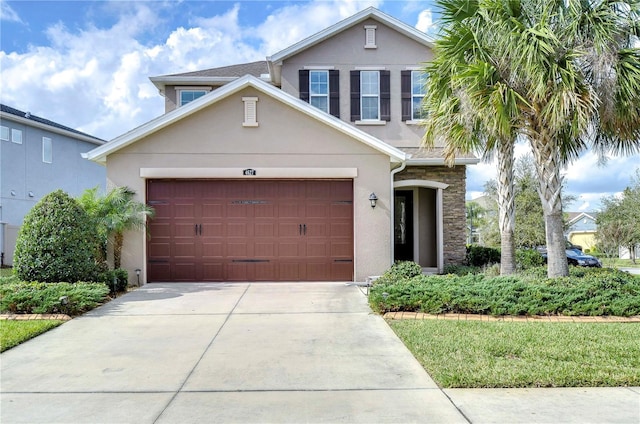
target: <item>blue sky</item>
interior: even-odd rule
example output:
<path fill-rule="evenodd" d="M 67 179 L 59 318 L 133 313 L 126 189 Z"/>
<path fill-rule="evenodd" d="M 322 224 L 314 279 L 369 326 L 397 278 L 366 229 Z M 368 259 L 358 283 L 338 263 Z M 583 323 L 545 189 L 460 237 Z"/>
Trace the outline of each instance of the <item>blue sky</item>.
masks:
<path fill-rule="evenodd" d="M 373 6 L 423 31 L 435 34 L 437 17 L 433 1 L 366 0 L 246 1 L 149 0 L 145 1 L 0 1 L 0 99 L 3 103 L 108 140 L 124 133 L 162 114 L 164 110 L 164 101 L 147 77 L 260 60 L 369 6 Z M 594 156 L 587 152 L 581 159 L 568 167 L 565 173 L 568 191 L 580 197 L 569 209 L 587 211 L 597 209 L 601 197 L 622 191 L 630 182 L 631 175 L 640 165 L 640 155 L 628 158 L 612 158 L 605 167 L 598 166 Z M 484 181 L 495 177 L 495 163 L 468 167 L 467 198 L 474 198 L 482 193 Z M 523 155 L 527 148 L 520 146 L 517 151 Z"/>

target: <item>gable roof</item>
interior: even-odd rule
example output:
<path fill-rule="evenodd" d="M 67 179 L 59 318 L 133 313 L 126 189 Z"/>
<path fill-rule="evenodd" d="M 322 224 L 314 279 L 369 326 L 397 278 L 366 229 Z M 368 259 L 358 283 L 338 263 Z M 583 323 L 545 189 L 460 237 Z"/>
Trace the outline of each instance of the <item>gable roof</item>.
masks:
<path fill-rule="evenodd" d="M 373 7 L 369 7 L 323 30 L 268 57 L 268 61 L 278 64 L 284 60 L 309 48 L 349 28 L 358 23 L 371 18 L 394 29 L 408 37 L 428 47 L 433 48 L 433 39 L 425 33 Z"/>
<path fill-rule="evenodd" d="M 252 87 L 308 116 L 317 120 L 388 156 L 392 163 L 399 163 L 406 160 L 406 154 L 398 149 L 385 143 L 377 138 L 346 123 L 277 88 L 262 80 L 250 75 L 246 75 L 189 103 L 140 126 L 83 155 L 83 157 L 100 163 L 105 163 L 107 156 L 129 145 L 195 113 L 235 93 L 248 87 Z"/>
<path fill-rule="evenodd" d="M 280 85 L 281 73 L 281 67 L 284 60 L 324 41 L 367 19 L 373 19 L 430 48 L 433 48 L 433 39 L 425 33 L 373 7 L 369 7 L 323 30 L 268 57 L 267 58 L 271 80 L 274 85 Z"/>
<path fill-rule="evenodd" d="M 268 81 L 269 69 L 266 61 L 251 62 L 221 67 L 212 68 L 190 72 L 157 76 L 149 78 L 154 85 L 163 93 L 166 85 L 171 85 L 192 84 L 197 83 L 201 84 L 222 85 L 230 82 L 245 75 L 251 75 Z"/>
<path fill-rule="evenodd" d="M 567 212 L 568 220 L 568 224 L 571 225 L 576 223 L 582 219 L 585 218 L 595 222 L 598 214 L 597 212 Z"/>
<path fill-rule="evenodd" d="M 0 104 L 0 117 L 9 118 L 26 125 L 29 125 L 53 132 L 99 145 L 103 144 L 106 142 L 101 139 L 60 124 L 50 120 L 33 115 L 29 112 L 25 112 L 3 104 Z"/>

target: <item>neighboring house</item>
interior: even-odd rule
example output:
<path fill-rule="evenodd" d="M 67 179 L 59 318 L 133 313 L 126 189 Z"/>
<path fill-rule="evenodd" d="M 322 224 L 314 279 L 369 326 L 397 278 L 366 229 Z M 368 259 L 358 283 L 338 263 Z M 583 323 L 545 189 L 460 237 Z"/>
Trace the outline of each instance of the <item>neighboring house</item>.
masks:
<path fill-rule="evenodd" d="M 597 225 L 596 223 L 597 213 L 591 212 L 567 212 L 567 226 L 568 230 L 567 235 L 567 239 L 571 244 L 580 246 L 583 250 L 592 250 L 596 245 L 596 239 Z"/>
<path fill-rule="evenodd" d="M 84 189 L 99 186 L 105 188 L 106 169 L 102 166 L 83 159 L 81 155 L 106 142 L 97 138 L 51 121 L 5 105 L 0 105 L 0 247 L 4 265 L 12 265 L 14 249 L 18 231 L 27 212 L 45 195 L 60 188 L 73 196 L 80 195 Z"/>
<path fill-rule="evenodd" d="M 149 227 L 149 238 L 143 231 L 126 234 L 122 263 L 134 278 L 134 269 L 141 269 L 141 281 L 361 281 L 380 274 L 396 260 L 414 260 L 431 272 L 442 271 L 445 264 L 461 263 L 465 256 L 465 166 L 479 162 L 471 155 L 458 158 L 453 167 L 445 167 L 441 149 L 421 150 L 422 131 L 420 103 L 424 94 L 421 65 L 432 58 L 432 42 L 426 34 L 371 7 L 273 55 L 265 61 L 150 78 L 165 98 L 165 114 L 89 152 L 85 157 L 106 164 L 108 183 L 135 189 L 139 199 L 154 207 L 157 212 Z"/>

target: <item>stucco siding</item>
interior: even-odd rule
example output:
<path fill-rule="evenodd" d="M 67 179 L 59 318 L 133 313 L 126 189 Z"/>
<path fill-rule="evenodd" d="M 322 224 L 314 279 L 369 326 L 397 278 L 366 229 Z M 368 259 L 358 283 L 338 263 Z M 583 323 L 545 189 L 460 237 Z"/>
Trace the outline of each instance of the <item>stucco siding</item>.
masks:
<path fill-rule="evenodd" d="M 376 67 L 390 71 L 391 81 L 391 120 L 382 126 L 358 125 L 358 128 L 371 134 L 396 147 L 414 147 L 419 145 L 424 130 L 418 125 L 408 125 L 401 120 L 401 71 L 416 67 L 433 58 L 431 49 L 413 40 L 373 19 L 369 19 L 346 30 L 300 53 L 285 60 L 282 67 L 282 90 L 299 98 L 298 70 L 308 67 L 329 66 L 340 71 L 340 118 L 346 122 L 350 122 L 350 78 L 349 71 L 364 67 Z M 365 49 L 365 25 L 376 25 L 376 49 Z"/>
<path fill-rule="evenodd" d="M 214 173 L 219 168 L 252 168 L 258 171 L 258 179 L 262 168 L 281 170 L 284 177 L 288 168 L 355 168 L 358 174 L 354 179 L 354 219 L 355 279 L 361 281 L 370 275 L 381 274 L 390 264 L 390 204 L 389 157 L 340 132 L 253 89 L 246 89 L 208 107 L 107 157 L 108 180 L 111 185 L 126 185 L 136 190 L 138 200 L 145 201 L 145 179 L 140 176 L 141 168 L 209 168 Z M 129 270 L 131 278 L 135 278 L 133 271 L 137 268 L 142 269 L 145 281 L 145 240 L 142 231 L 125 235 L 123 266 Z M 258 127 L 243 127 L 243 108 L 242 97 L 258 96 Z M 379 197 L 378 205 L 374 210 L 370 207 L 368 198 L 373 191 Z M 238 178 L 254 178 L 243 176 L 238 172 Z"/>

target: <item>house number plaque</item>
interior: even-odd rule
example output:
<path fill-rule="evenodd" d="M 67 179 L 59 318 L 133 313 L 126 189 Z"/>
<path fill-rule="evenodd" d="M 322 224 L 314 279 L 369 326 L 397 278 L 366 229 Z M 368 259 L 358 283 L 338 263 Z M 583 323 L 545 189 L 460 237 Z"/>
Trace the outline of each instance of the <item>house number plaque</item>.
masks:
<path fill-rule="evenodd" d="M 256 176 L 256 170 L 254 169 L 248 168 L 243 170 L 243 175 L 246 176 Z"/>

